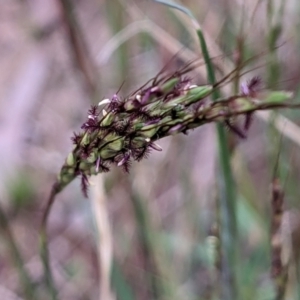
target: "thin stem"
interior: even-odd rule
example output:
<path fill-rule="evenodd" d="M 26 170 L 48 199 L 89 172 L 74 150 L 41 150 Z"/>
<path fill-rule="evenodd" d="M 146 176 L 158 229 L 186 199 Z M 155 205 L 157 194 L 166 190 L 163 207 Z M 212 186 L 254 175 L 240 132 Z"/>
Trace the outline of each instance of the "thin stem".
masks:
<path fill-rule="evenodd" d="M 215 85 L 216 81 L 216 79 L 212 62 L 211 61 L 208 51 L 205 39 L 203 34 L 201 30 L 199 29 L 198 28 L 197 33 L 200 42 L 201 50 L 202 50 L 205 63 L 207 71 L 208 82 L 212 85 Z M 213 100 L 217 100 L 217 99 L 221 98 L 220 92 L 218 89 L 214 89 L 212 96 Z"/>
<path fill-rule="evenodd" d="M 47 223 L 51 209 L 55 200 L 56 195 L 58 194 L 61 189 L 60 190 L 60 185 L 56 182 L 52 187 L 51 191 L 48 198 L 46 205 L 46 207 L 43 214 L 39 238 L 40 236 L 40 254 L 44 269 L 44 275 L 47 287 L 52 300 L 56 300 L 57 298 L 57 290 L 56 290 L 51 270 L 50 265 L 49 251 L 48 247 L 47 230 Z"/>
<path fill-rule="evenodd" d="M 227 144 L 225 128 L 221 124 L 217 124 L 219 158 L 222 172 L 219 177 L 219 194 L 218 201 L 219 199 L 220 227 L 220 237 L 222 253 L 221 262 L 222 291 L 224 299 L 236 299 L 236 291 L 235 264 L 236 251 L 237 229 L 236 220 L 235 197 L 234 182 L 230 162 L 230 156 L 228 144 Z"/>
<path fill-rule="evenodd" d="M 173 277 L 169 270 L 168 259 L 161 245 L 160 236 L 151 219 L 151 214 L 145 205 L 146 203 L 141 195 L 140 191 L 132 188 L 131 191 L 131 198 L 134 214 L 136 220 L 140 245 L 142 252 L 144 267 L 145 272 L 146 270 L 146 280 L 148 281 L 150 288 L 148 289 L 150 294 L 148 298 L 157 300 L 162 299 L 178 299 L 176 295 L 176 290 Z"/>
<path fill-rule="evenodd" d="M 4 212 L 0 206 L 0 229 L 6 241 L 12 257 L 16 267 L 18 270 L 18 272 L 23 289 L 24 293 L 24 297 L 29 300 L 37 299 L 36 298 L 34 294 L 34 286 L 29 275 L 24 266 L 23 258 L 22 257 L 14 238 L 9 226 L 9 223 Z"/>
<path fill-rule="evenodd" d="M 226 137 L 225 127 L 217 123 L 218 147 L 221 172 L 219 179 L 219 194 L 220 228 L 220 238 L 222 251 L 221 266 L 221 283 L 222 299 L 227 300 L 237 299 L 237 293 L 235 267 L 237 232 L 235 204 L 235 190 L 231 167 L 230 164 L 230 153 Z M 213 66 L 210 59 L 205 39 L 201 30 L 197 28 L 197 33 L 205 62 L 206 64 L 208 80 L 210 84 L 214 85 L 216 82 Z M 212 95 L 213 100 L 215 101 L 220 98 L 220 93 L 218 89 L 214 89 Z"/>
<path fill-rule="evenodd" d="M 272 192 L 271 207 L 272 211 L 271 218 L 271 276 L 273 280 L 276 291 L 276 295 L 275 299 L 280 300 L 284 299 L 288 276 L 288 271 L 287 265 L 284 265 L 281 258 L 282 254 L 282 244 L 280 234 L 281 234 L 282 218 L 284 211 L 283 207 L 284 199 L 284 193 L 281 187 L 279 179 L 274 176 L 272 184 Z"/>
<path fill-rule="evenodd" d="M 136 193 L 132 193 L 131 198 L 135 217 L 137 222 L 139 234 L 140 244 L 141 242 L 141 248 L 143 252 L 144 266 L 145 270 L 148 274 L 148 278 L 151 288 L 150 287 L 151 293 L 151 297 L 149 298 L 156 299 L 160 299 L 162 293 L 160 280 L 157 275 L 158 270 L 156 265 L 153 251 L 152 246 L 151 236 L 152 228 L 149 228 L 149 223 L 148 216 L 140 197 Z"/>
<path fill-rule="evenodd" d="M 96 183 L 94 190 L 93 196 L 91 197 L 92 205 L 92 211 L 94 216 L 94 220 L 98 235 L 97 242 L 97 249 L 99 269 L 100 273 L 99 288 L 99 299 L 112 300 L 116 298 L 114 294 L 111 289 L 111 274 L 112 270 L 113 250 L 113 240 L 111 226 L 109 220 L 108 210 L 106 200 L 106 195 L 104 189 L 103 178 L 98 175 L 95 179 Z"/>
<path fill-rule="evenodd" d="M 58 0 L 61 6 L 63 22 L 64 23 L 71 51 L 73 58 L 74 65 L 80 70 L 83 75 L 84 80 L 87 90 L 89 94 L 93 99 L 97 90 L 97 82 L 96 82 L 98 75 L 95 69 L 95 65 L 91 58 L 89 54 L 88 48 L 86 44 L 79 26 L 72 2 L 74 1 L 66 0 Z"/>

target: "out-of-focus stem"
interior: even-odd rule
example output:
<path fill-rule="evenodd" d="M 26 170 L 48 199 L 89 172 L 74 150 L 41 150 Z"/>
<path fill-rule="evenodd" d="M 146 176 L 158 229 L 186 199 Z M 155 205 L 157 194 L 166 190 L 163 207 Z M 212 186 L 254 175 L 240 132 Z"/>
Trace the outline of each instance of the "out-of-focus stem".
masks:
<path fill-rule="evenodd" d="M 33 300 L 37 298 L 35 296 L 34 293 L 34 287 L 31 280 L 29 275 L 25 269 L 23 259 L 14 238 L 9 226 L 9 223 L 4 212 L 0 206 L 0 230 L 10 251 L 12 258 L 13 261 L 18 271 L 18 272 L 23 289 L 24 293 L 24 297 L 29 300 Z"/>
<path fill-rule="evenodd" d="M 94 192 L 92 196 L 92 210 L 94 215 L 94 219 L 98 234 L 97 242 L 98 256 L 98 261 L 100 273 L 99 290 L 99 299 L 113 300 L 116 297 L 112 294 L 110 283 L 111 279 L 112 265 L 113 253 L 112 236 L 108 214 L 107 208 L 106 197 L 104 190 L 103 183 L 103 178 L 100 174 L 95 178 L 96 182 Z"/>
<path fill-rule="evenodd" d="M 282 189 L 278 178 L 274 178 L 272 184 L 272 193 L 271 206 L 272 210 L 271 221 L 271 275 L 273 279 L 276 290 L 276 300 L 280 300 L 284 299 L 285 289 L 286 291 L 287 278 L 288 272 L 287 274 L 288 267 L 283 265 L 281 257 L 282 253 L 282 245 L 281 228 L 283 212 L 283 208 L 284 194 Z"/>
<path fill-rule="evenodd" d="M 61 5 L 63 21 L 66 29 L 71 52 L 73 55 L 73 61 L 75 66 L 80 70 L 83 75 L 84 81 L 88 91 L 89 95 L 93 98 L 97 90 L 97 73 L 95 69 L 95 65 L 92 60 L 78 23 L 72 2 L 73 1 L 67 0 L 59 0 Z"/>
<path fill-rule="evenodd" d="M 142 198 L 140 192 L 132 189 L 131 198 L 134 214 L 136 220 L 140 244 L 141 246 L 144 264 L 144 267 L 150 288 L 149 287 L 150 299 L 154 299 L 158 300 L 163 299 L 177 299 L 173 283 L 172 276 L 168 271 L 168 267 L 166 258 L 161 248 L 160 238 L 151 221 L 151 216 L 148 209 L 145 206 L 145 199 Z"/>
<path fill-rule="evenodd" d="M 57 290 L 56 290 L 54 282 L 50 265 L 49 251 L 48 247 L 47 230 L 47 224 L 50 212 L 53 204 L 55 200 L 56 195 L 60 192 L 61 188 L 59 184 L 55 183 L 52 187 L 52 188 L 46 203 L 46 207 L 43 214 L 41 227 L 40 228 L 39 239 L 40 237 L 40 255 L 44 269 L 44 275 L 46 283 L 46 285 L 52 300 L 56 300 L 57 298 Z"/>
<path fill-rule="evenodd" d="M 131 198 L 138 229 L 139 239 L 141 243 L 141 248 L 143 252 L 144 264 L 145 270 L 148 274 L 147 275 L 149 279 L 151 294 L 151 299 L 160 299 L 161 291 L 161 286 L 159 276 L 157 276 L 157 269 L 154 256 L 152 249 L 151 234 L 152 230 L 149 226 L 149 222 L 147 214 L 140 197 L 136 193 L 132 193 Z"/>
<path fill-rule="evenodd" d="M 225 128 L 221 124 L 217 124 L 218 144 L 219 156 L 221 173 L 219 177 L 219 197 L 220 231 L 220 237 L 222 254 L 221 261 L 221 287 L 222 299 L 227 300 L 237 299 L 236 276 L 235 272 L 236 268 L 236 252 L 237 231 L 235 205 L 236 200 L 234 182 L 230 162 L 230 154 L 226 136 Z M 217 82 L 216 81 L 213 66 L 211 62 L 204 37 L 200 28 L 197 31 L 204 59 L 206 63 L 208 82 L 213 85 Z M 220 98 L 220 93 L 218 89 L 214 89 L 212 96 L 213 100 Z"/>
<path fill-rule="evenodd" d="M 106 1 L 106 6 L 108 19 L 110 27 L 115 37 L 125 26 L 124 10 L 124 6 L 118 1 Z M 118 81 L 120 82 L 124 81 L 122 88 L 126 91 L 130 84 L 130 76 L 127 75 L 129 67 L 128 54 L 128 47 L 127 43 L 123 43 L 119 45 L 116 53 L 117 65 L 117 69 L 115 73 L 118 74 Z"/>

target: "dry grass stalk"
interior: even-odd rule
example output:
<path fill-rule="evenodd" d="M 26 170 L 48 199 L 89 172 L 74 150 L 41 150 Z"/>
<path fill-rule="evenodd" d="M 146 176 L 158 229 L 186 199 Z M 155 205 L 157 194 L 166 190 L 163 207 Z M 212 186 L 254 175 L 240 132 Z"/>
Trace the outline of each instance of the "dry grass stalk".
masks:
<path fill-rule="evenodd" d="M 115 300 L 115 296 L 111 290 L 110 284 L 113 253 L 113 247 L 112 236 L 108 213 L 107 209 L 106 196 L 104 189 L 103 179 L 100 175 L 94 178 L 95 182 L 95 186 L 93 195 L 92 199 L 93 211 L 95 222 L 96 227 L 98 232 L 97 247 L 98 251 L 98 261 L 100 273 L 99 290 L 99 299 Z"/>
<path fill-rule="evenodd" d="M 284 193 L 281 187 L 280 182 L 278 178 L 274 178 L 272 184 L 272 192 L 271 207 L 272 211 L 271 218 L 271 276 L 273 279 L 276 291 L 276 299 L 279 300 L 284 299 L 285 292 L 287 283 L 288 272 L 288 266 L 283 264 L 282 257 L 282 236 L 281 231 L 282 219 L 283 213 Z"/>
<path fill-rule="evenodd" d="M 97 89 L 96 81 L 97 77 L 97 73 L 94 65 L 95 65 L 89 53 L 88 48 L 86 44 L 81 31 L 78 24 L 76 15 L 75 15 L 73 6 L 72 1 L 66 0 L 59 0 L 60 5 L 61 7 L 63 23 L 65 27 L 71 52 L 72 50 L 74 65 L 80 70 L 83 75 L 84 80 L 88 93 L 93 97 Z"/>

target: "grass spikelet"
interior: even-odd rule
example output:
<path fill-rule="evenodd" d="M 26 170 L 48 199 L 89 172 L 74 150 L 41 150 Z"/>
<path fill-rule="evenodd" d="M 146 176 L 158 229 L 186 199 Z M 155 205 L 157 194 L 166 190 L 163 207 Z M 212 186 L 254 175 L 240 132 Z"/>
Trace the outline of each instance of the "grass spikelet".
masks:
<path fill-rule="evenodd" d="M 107 164 L 114 164 L 129 171 L 130 162 L 135 160 L 139 161 L 149 154 L 149 148 L 161 151 L 154 142 L 169 135 L 179 133 L 186 133 L 190 130 L 207 123 L 215 122 L 226 124 L 235 134 L 245 139 L 245 133 L 236 124 L 235 120 L 240 115 L 244 115 L 246 119 L 245 130 L 249 128 L 249 119 L 255 111 L 288 107 L 292 105 L 284 102 L 292 97 L 290 93 L 265 91 L 261 96 L 255 92 L 260 79 L 254 78 L 247 85 L 247 93 L 245 92 L 212 102 L 208 98 L 215 90 L 208 85 L 204 86 L 196 85 L 182 73 L 177 71 L 170 74 L 160 75 L 159 85 L 157 85 L 158 80 L 150 82 L 150 86 L 144 86 L 121 102 L 113 98 L 105 105 L 101 116 L 97 107 L 93 106 L 88 110 L 88 117 L 81 127 L 83 131 L 73 136 L 72 140 L 75 146 L 72 152 L 72 164 L 66 161 L 61 170 L 57 183 L 62 189 L 80 174 L 87 176 L 94 175 L 102 171 L 107 171 Z M 83 183 L 87 184 L 85 178 Z"/>

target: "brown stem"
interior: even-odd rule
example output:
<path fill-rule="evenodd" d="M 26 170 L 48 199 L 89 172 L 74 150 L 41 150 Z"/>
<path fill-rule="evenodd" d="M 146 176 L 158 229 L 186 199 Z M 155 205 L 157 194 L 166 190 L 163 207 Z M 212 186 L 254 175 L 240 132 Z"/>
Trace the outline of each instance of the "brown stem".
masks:
<path fill-rule="evenodd" d="M 278 178 L 274 178 L 272 184 L 272 200 L 271 204 L 272 208 L 271 223 L 271 275 L 273 279 L 276 290 L 276 300 L 280 300 L 284 299 L 284 295 L 286 287 L 287 279 L 287 267 L 283 265 L 281 257 L 282 247 L 282 243 L 280 234 L 280 230 L 282 221 L 283 210 L 284 194 L 282 189 Z"/>
<path fill-rule="evenodd" d="M 61 6 L 63 23 L 64 23 L 66 30 L 69 44 L 70 48 L 73 53 L 73 61 L 75 66 L 80 70 L 83 75 L 84 79 L 89 95 L 94 97 L 97 89 L 96 80 L 97 76 L 96 75 L 97 73 L 94 67 L 95 65 L 92 60 L 89 54 L 88 48 L 86 44 L 77 21 L 73 6 L 72 1 L 66 0 L 58 0 Z"/>

